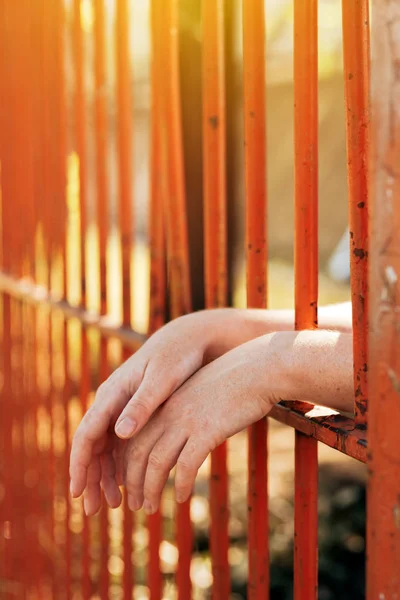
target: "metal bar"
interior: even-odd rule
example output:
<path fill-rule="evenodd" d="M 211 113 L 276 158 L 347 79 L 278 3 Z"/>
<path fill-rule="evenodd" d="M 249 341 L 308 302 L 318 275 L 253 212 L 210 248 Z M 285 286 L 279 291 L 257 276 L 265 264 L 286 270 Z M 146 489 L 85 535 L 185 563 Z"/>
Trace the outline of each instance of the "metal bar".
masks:
<path fill-rule="evenodd" d="M 75 138 L 76 149 L 79 161 L 79 204 L 80 226 L 80 276 L 81 280 L 80 293 L 80 307 L 83 312 L 86 308 L 86 246 L 87 222 L 87 139 L 86 116 L 86 99 L 84 73 L 84 37 L 81 19 L 81 0 L 74 0 L 73 11 L 73 39 L 75 82 L 74 108 L 76 125 Z M 88 600 L 91 595 L 89 546 L 90 542 L 90 521 L 83 512 L 82 549 L 81 559 L 82 571 L 80 586 L 84 600 Z M 88 407 L 88 398 L 90 390 L 89 369 L 89 351 L 87 335 L 87 330 L 82 324 L 81 329 L 81 361 L 80 384 L 80 396 L 82 412 L 84 414 Z"/>
<path fill-rule="evenodd" d="M 400 356 L 398 348 L 400 297 L 399 277 L 400 269 L 399 237 L 400 219 L 400 176 L 399 172 L 400 130 L 400 118 L 398 110 L 398 66 L 400 57 L 398 44 L 399 24 L 395 14 L 383 0 L 375 0 L 372 13 L 371 150 L 370 188 L 371 192 L 370 288 L 369 376 L 370 396 L 368 428 L 369 450 L 368 458 L 369 474 L 367 508 L 367 600 L 396 598 L 400 589 L 400 454 L 398 434 L 398 425 L 400 418 L 399 390 L 400 372 Z"/>
<path fill-rule="evenodd" d="M 146 340 L 148 336 L 118 325 L 118 323 L 106 316 L 101 316 L 95 313 L 70 304 L 61 298 L 57 294 L 50 292 L 43 286 L 35 284 L 27 279 L 18 279 L 0 272 L 0 291 L 16 298 L 22 299 L 26 302 L 52 310 L 56 310 L 60 311 L 69 319 L 76 319 L 80 321 L 84 327 L 97 329 L 105 337 L 119 339 L 123 344 L 137 350 Z"/>
<path fill-rule="evenodd" d="M 317 29 L 318 25 L 317 0 L 295 0 L 294 9 L 294 77 L 295 169 L 295 329 L 308 329 L 317 327 L 318 278 L 318 93 L 318 42 Z M 318 529 L 317 505 L 318 485 L 317 439 L 305 436 L 300 430 L 295 432 L 295 532 L 294 561 L 294 600 L 309 600 L 317 597 Z"/>
<path fill-rule="evenodd" d="M 267 303 L 267 219 L 266 154 L 266 93 L 265 70 L 265 27 L 264 0 L 243 1 L 243 41 L 244 98 L 245 154 L 246 211 L 247 295 L 247 306 L 253 308 L 265 308 Z M 267 464 L 267 420 L 263 419 L 249 428 L 248 437 L 248 515 L 249 521 L 248 530 L 249 564 L 248 597 L 252 599 L 269 597 L 269 568 Z"/>
<path fill-rule="evenodd" d="M 354 427 L 354 419 L 349 419 L 333 411 L 323 409 L 316 411 L 314 406 L 307 403 L 299 402 L 291 402 L 289 403 L 281 403 L 275 406 L 271 412 L 270 416 L 280 422 L 293 428 L 307 436 L 315 438 L 318 441 L 364 463 L 367 461 L 367 439 L 366 432 Z"/>
<path fill-rule="evenodd" d="M 97 206 L 97 223 L 99 246 L 100 288 L 99 292 L 100 298 L 100 314 L 105 315 L 108 309 L 107 286 L 107 257 L 108 223 L 109 212 L 107 186 L 108 182 L 107 173 L 107 143 L 108 125 L 107 121 L 106 70 L 105 5 L 103 0 L 95 0 L 94 7 L 95 22 L 94 27 L 95 51 L 95 133 L 96 155 L 96 184 Z M 99 588 L 102 597 L 109 597 L 109 580 L 108 559 L 109 547 L 108 524 L 108 507 L 104 503 L 99 515 L 100 523 L 100 573 Z M 106 338 L 100 337 L 99 370 L 99 381 L 104 381 L 108 376 L 108 344 Z"/>
<path fill-rule="evenodd" d="M 203 170 L 204 192 L 204 219 L 205 287 L 206 305 L 208 309 L 226 306 L 227 302 L 227 217 L 226 188 L 226 130 L 224 36 L 224 0 L 204 0 L 202 5 L 203 45 L 202 67 L 203 71 Z M 210 501 L 211 523 L 210 535 L 213 576 L 213 598 L 222 600 L 228 599 L 230 591 L 230 576 L 228 558 L 229 541 L 228 530 L 229 507 L 228 502 L 227 446 L 225 442 L 213 451 L 211 458 L 210 489 Z"/>
<path fill-rule="evenodd" d="M 167 190 L 165 173 L 162 160 L 162 104 L 160 98 L 163 85 L 163 62 L 160 50 L 160 41 L 162 33 L 163 21 L 157 0 L 153 0 L 151 4 L 151 94 L 151 162 L 150 183 L 151 189 L 149 213 L 150 263 L 149 333 L 150 336 L 166 322 L 166 260 L 165 237 L 165 224 L 163 209 L 166 204 L 166 196 Z M 162 517 L 160 509 L 156 514 L 148 516 L 147 522 L 149 530 L 149 552 L 148 573 L 147 577 L 151 600 L 161 600 L 162 594 L 162 577 L 159 552 L 162 534 Z"/>
<path fill-rule="evenodd" d="M 55 203 L 57 211 L 55 217 L 58 222 L 56 228 L 57 234 L 56 247 L 59 248 L 61 276 L 58 284 L 63 297 L 67 299 L 67 212 L 66 189 L 66 89 L 64 53 L 65 15 L 65 6 L 63 0 L 57 0 L 54 4 L 54 17 L 53 26 L 55 47 L 54 52 L 55 111 L 54 126 L 55 157 L 56 161 L 55 176 Z M 60 338 L 57 342 L 60 359 L 62 365 L 60 374 L 63 380 L 62 387 L 58 383 L 57 398 L 58 419 L 62 420 L 64 432 L 64 451 L 60 461 L 58 494 L 65 499 L 66 505 L 63 527 L 65 537 L 64 552 L 64 561 L 59 584 L 58 593 L 63 590 L 67 599 L 71 598 L 71 554 L 72 546 L 71 533 L 69 525 L 70 511 L 69 476 L 69 453 L 70 448 L 68 403 L 70 390 L 69 381 L 68 348 L 68 321 L 63 317 L 59 322 L 59 330 L 56 330 Z M 53 383 L 57 386 L 57 380 Z"/>
<path fill-rule="evenodd" d="M 192 307 L 191 298 L 186 211 L 182 133 L 179 75 L 178 0 L 165 0 L 164 31 L 161 39 L 162 45 L 161 52 L 164 58 L 163 95 L 163 113 L 165 154 L 168 162 L 163 161 L 163 165 L 168 165 L 168 191 L 164 213 L 167 225 L 167 260 L 169 280 L 169 294 L 171 317 L 174 318 L 190 312 Z M 177 543 L 179 554 L 178 568 L 176 576 L 179 600 L 185 600 L 191 596 L 191 588 L 190 569 L 193 539 L 189 500 L 185 503 L 177 506 Z"/>
<path fill-rule="evenodd" d="M 346 108 L 346 130 L 348 175 L 351 273 L 351 289 L 353 313 L 353 341 L 355 400 L 354 408 L 356 425 L 365 427 L 367 423 L 368 393 L 367 387 L 368 325 L 368 170 L 369 136 L 369 17 L 368 0 L 358 0 L 348 2 L 342 1 L 344 68 Z"/>
<path fill-rule="evenodd" d="M 116 24 L 115 29 L 116 51 L 117 103 L 118 176 L 119 196 L 119 219 L 122 261 L 122 297 L 123 325 L 129 327 L 131 323 L 131 259 L 133 248 L 133 230 L 132 197 L 133 179 L 131 175 L 133 171 L 132 164 L 133 153 L 132 148 L 132 73 L 129 54 L 129 38 L 130 26 L 128 0 L 117 0 L 116 7 Z M 123 577 L 123 588 L 125 597 L 131 597 L 134 583 L 134 577 L 132 561 L 132 551 L 133 515 L 128 506 L 126 493 L 124 494 L 123 551 L 124 568 Z M 123 348 L 123 360 L 127 359 L 130 353 L 129 348 Z"/>

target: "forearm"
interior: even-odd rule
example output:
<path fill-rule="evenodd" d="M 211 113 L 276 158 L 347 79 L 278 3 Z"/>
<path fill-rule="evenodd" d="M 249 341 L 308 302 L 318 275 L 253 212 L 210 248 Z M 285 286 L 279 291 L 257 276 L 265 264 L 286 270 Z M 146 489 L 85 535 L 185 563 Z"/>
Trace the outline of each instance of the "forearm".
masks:
<path fill-rule="evenodd" d="M 354 399 L 353 384 L 353 358 L 352 335 L 344 333 L 321 330 L 296 332 L 281 332 L 266 336 L 266 345 L 267 359 L 266 364 L 270 364 L 269 373 L 266 378 L 266 386 L 273 384 L 278 400 L 294 400 L 307 401 L 345 412 L 352 412 Z"/>
<path fill-rule="evenodd" d="M 198 319 L 204 319 L 204 315 L 208 313 L 207 320 L 208 326 L 212 334 L 210 343 L 207 352 L 207 362 L 221 356 L 234 348 L 260 336 L 273 332 L 294 331 L 294 310 L 237 309 L 227 308 L 196 313 Z M 350 333 L 352 328 L 351 317 L 351 303 L 343 303 L 319 308 L 318 315 L 320 328 Z"/>

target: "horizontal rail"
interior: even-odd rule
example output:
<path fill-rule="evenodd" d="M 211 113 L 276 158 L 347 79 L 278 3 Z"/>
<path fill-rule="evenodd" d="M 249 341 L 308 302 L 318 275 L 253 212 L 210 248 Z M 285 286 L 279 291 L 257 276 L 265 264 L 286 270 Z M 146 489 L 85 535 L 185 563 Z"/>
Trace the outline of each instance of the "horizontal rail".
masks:
<path fill-rule="evenodd" d="M 128 346 L 133 349 L 138 349 L 146 341 L 147 336 L 139 333 L 127 327 L 122 327 L 108 316 L 100 316 L 92 311 L 86 310 L 77 306 L 73 306 L 53 293 L 43 286 L 34 284 L 30 279 L 17 279 L 0 271 L 0 292 L 5 293 L 17 299 L 25 301 L 31 304 L 38 305 L 53 310 L 61 311 L 66 319 L 78 319 L 84 327 L 95 327 L 104 337 L 118 339 L 124 345 Z"/>
<path fill-rule="evenodd" d="M 303 402 L 291 401 L 278 404 L 272 409 L 270 416 L 281 423 L 292 427 L 296 430 L 314 438 L 318 441 L 364 463 L 367 461 L 367 433 L 364 429 L 355 427 L 355 421 L 335 411 Z"/>

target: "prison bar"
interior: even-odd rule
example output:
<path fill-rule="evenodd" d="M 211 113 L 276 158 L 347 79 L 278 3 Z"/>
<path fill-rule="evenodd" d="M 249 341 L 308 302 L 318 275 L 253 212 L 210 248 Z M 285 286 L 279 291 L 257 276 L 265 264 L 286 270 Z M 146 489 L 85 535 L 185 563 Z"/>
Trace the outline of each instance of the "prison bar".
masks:
<path fill-rule="evenodd" d="M 294 125 L 295 149 L 295 329 L 311 329 L 317 327 L 318 282 L 318 25 L 317 0 L 295 0 L 294 5 Z M 317 521 L 318 475 L 317 440 L 297 430 L 295 434 L 295 499 L 294 564 L 294 600 L 309 600 L 317 597 L 318 552 Z"/>
<path fill-rule="evenodd" d="M 133 213 L 132 180 L 131 176 L 133 162 L 132 135 L 133 131 L 132 124 L 132 72 L 129 53 L 129 33 L 130 13 L 127 0 L 118 0 L 116 4 L 115 34 L 116 46 L 117 123 L 118 175 L 119 213 L 119 223 L 122 263 L 122 325 L 128 328 L 131 326 L 131 259 L 133 251 Z M 133 514 L 128 505 L 127 496 L 124 492 L 123 499 L 123 560 L 124 564 L 123 579 L 123 589 L 125 597 L 131 597 L 134 584 L 132 558 Z M 122 359 L 127 359 L 130 354 L 130 348 L 122 348 Z M 150 524 L 150 539 L 154 535 Z"/>
<path fill-rule="evenodd" d="M 227 302 L 227 214 L 226 191 L 226 112 L 225 85 L 224 30 L 224 0 L 204 0 L 202 7 L 203 39 L 202 51 L 203 87 L 203 149 L 204 229 L 205 299 L 206 308 L 211 309 L 226 306 Z M 227 446 L 225 442 L 213 451 L 211 458 L 210 489 L 210 513 L 211 520 L 210 539 L 213 575 L 212 598 L 224 600 L 229 598 L 230 586 L 230 578 L 228 558 L 229 541 L 228 536 L 228 495 Z"/>
<path fill-rule="evenodd" d="M 259 0 L 243 1 L 243 69 L 244 93 L 245 162 L 246 226 L 246 251 L 247 307 L 252 308 L 265 308 L 267 300 L 267 215 L 266 158 L 265 30 L 264 0 Z M 267 491 L 267 420 L 263 419 L 250 427 L 248 433 L 248 536 L 249 544 L 248 563 L 249 567 L 248 586 L 248 596 L 251 600 L 262 597 L 269 598 L 269 559 Z"/>
<path fill-rule="evenodd" d="M 167 182 L 164 171 L 165 163 L 162 159 L 163 152 L 162 135 L 162 104 L 160 99 L 162 95 L 162 78 L 163 60 L 160 50 L 160 42 L 163 25 L 162 14 L 157 8 L 157 0 L 152 0 L 150 8 L 151 38 L 151 128 L 150 183 L 149 229 L 150 251 L 150 273 L 149 322 L 148 331 L 150 336 L 166 322 L 166 249 L 164 208 L 166 204 Z M 148 516 L 149 537 L 148 582 L 151 598 L 158 600 L 162 598 L 162 575 L 160 567 L 160 546 L 162 535 L 162 521 L 161 508 L 155 514 Z"/>
<path fill-rule="evenodd" d="M 162 80 L 164 94 L 162 98 L 162 122 L 164 122 L 162 144 L 163 168 L 167 168 L 167 192 L 165 196 L 164 217 L 166 222 L 167 260 L 169 283 L 169 297 L 171 318 L 173 319 L 190 312 L 192 306 L 188 249 L 188 237 L 186 215 L 186 202 L 183 157 L 181 107 L 179 69 L 179 16 L 177 0 L 166 0 L 161 13 L 164 19 L 164 26 L 160 34 L 160 50 L 164 59 Z M 176 579 L 179 600 L 184 600 L 191 596 L 191 587 L 190 568 L 193 538 L 190 516 L 190 499 L 184 503 L 177 506 L 176 535 L 179 557 Z"/>
<path fill-rule="evenodd" d="M 344 73 L 346 109 L 347 172 L 348 176 L 351 277 L 351 289 L 353 313 L 354 379 L 355 389 L 355 401 L 354 408 L 356 425 L 365 427 L 367 420 L 367 409 L 368 393 L 367 388 L 368 322 L 368 172 L 369 150 L 369 11 L 368 0 L 357 0 L 353 2 L 342 1 Z"/>
<path fill-rule="evenodd" d="M 72 33 L 73 55 L 73 63 L 75 75 L 75 84 L 73 110 L 75 119 L 74 144 L 78 159 L 79 199 L 79 211 L 80 227 L 79 231 L 80 253 L 80 311 L 87 311 L 87 300 L 86 279 L 87 275 L 86 264 L 87 212 L 87 139 L 86 114 L 86 99 L 84 79 L 84 37 L 81 19 L 81 0 L 74 0 L 73 9 L 73 24 Z M 81 323 L 80 374 L 80 386 L 79 393 L 82 415 L 87 411 L 90 388 L 89 367 L 89 347 L 86 328 Z M 86 599 L 90 597 L 90 574 L 89 570 L 90 560 L 89 554 L 90 542 L 90 521 L 82 510 L 82 546 L 80 563 L 82 571 L 80 588 L 83 598 Z M 69 493 L 67 503 L 70 504 Z"/>
<path fill-rule="evenodd" d="M 398 322 L 400 295 L 399 281 L 400 265 L 400 203 L 399 155 L 400 151 L 398 99 L 399 22 L 391 8 L 397 11 L 394 5 L 390 7 L 383 0 L 374 0 L 372 17 L 372 58 L 371 106 L 372 114 L 370 191 L 371 195 L 370 288 L 370 312 L 369 377 L 370 400 L 368 409 L 369 449 L 368 463 L 369 473 L 367 508 L 367 600 L 379 598 L 395 598 L 400 589 L 400 455 L 398 429 L 400 418 L 399 386 L 400 376 L 400 355 L 398 349 Z"/>

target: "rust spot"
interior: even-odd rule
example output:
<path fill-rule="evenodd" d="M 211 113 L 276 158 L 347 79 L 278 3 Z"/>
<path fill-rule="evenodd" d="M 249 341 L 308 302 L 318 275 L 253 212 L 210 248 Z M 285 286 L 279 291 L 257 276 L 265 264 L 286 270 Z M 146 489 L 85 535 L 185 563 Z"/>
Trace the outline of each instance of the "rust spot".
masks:
<path fill-rule="evenodd" d="M 359 397 L 360 396 L 362 392 L 361 390 L 361 386 L 359 384 L 357 388 L 355 391 L 355 397 Z"/>
<path fill-rule="evenodd" d="M 368 256 L 367 252 L 364 249 L 360 248 L 356 248 L 353 250 L 353 254 L 361 260 Z"/>
<path fill-rule="evenodd" d="M 365 202 L 361 201 L 363 202 L 360 202 L 357 204 L 358 208 L 364 208 L 365 206 Z"/>
<path fill-rule="evenodd" d="M 213 129 L 217 129 L 219 125 L 219 120 L 218 116 L 210 116 L 209 119 L 209 123 Z"/>
<path fill-rule="evenodd" d="M 252 249 L 252 245 L 250 242 L 248 245 L 248 250 L 251 250 Z"/>
<path fill-rule="evenodd" d="M 351 230 L 349 233 L 350 235 L 350 239 L 353 239 L 354 238 L 354 234 Z"/>
<path fill-rule="evenodd" d="M 261 249 L 259 248 L 256 249 L 256 254 L 260 254 L 261 253 Z"/>
<path fill-rule="evenodd" d="M 254 111 L 250 111 L 250 113 L 249 114 L 251 118 L 255 118 L 255 114 Z"/>
<path fill-rule="evenodd" d="M 400 507 L 397 503 L 393 508 L 393 514 L 395 527 L 398 529 L 400 529 Z"/>
<path fill-rule="evenodd" d="M 395 393 L 400 394 L 400 381 L 396 373 L 393 369 L 389 368 L 388 371 L 388 375 L 391 382 L 393 389 L 397 392 Z"/>
<path fill-rule="evenodd" d="M 356 402 L 356 405 L 359 411 L 362 416 L 365 415 L 367 409 L 366 408 L 365 404 L 361 402 Z"/>
<path fill-rule="evenodd" d="M 349 73 L 348 78 L 350 80 L 354 79 L 353 78 L 353 74 L 351 73 Z"/>

